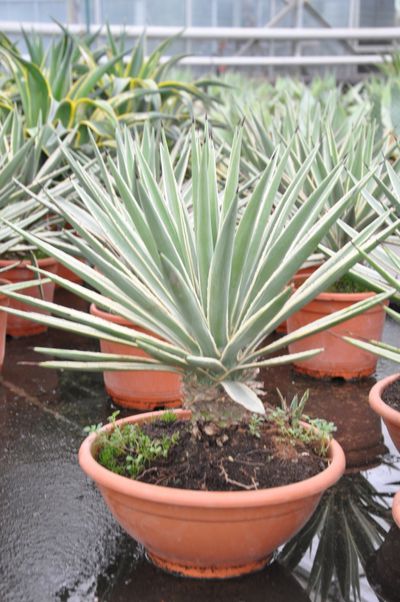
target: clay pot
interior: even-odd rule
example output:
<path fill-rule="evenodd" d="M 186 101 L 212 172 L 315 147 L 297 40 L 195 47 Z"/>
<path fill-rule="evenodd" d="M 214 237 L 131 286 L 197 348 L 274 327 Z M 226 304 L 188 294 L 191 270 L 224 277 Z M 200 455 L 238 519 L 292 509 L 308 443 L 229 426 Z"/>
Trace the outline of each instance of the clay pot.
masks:
<path fill-rule="evenodd" d="M 395 496 L 393 501 L 392 512 L 395 522 L 400 529 L 400 490 Z"/>
<path fill-rule="evenodd" d="M 0 312 L 0 371 L 2 368 L 4 359 L 5 351 L 6 334 L 7 318 L 7 313 L 3 312 Z M 9 306 L 9 297 L 0 294 L 0 306 Z M 0 279 L 0 286 L 4 285 L 9 284 L 9 281 Z"/>
<path fill-rule="evenodd" d="M 277 548 L 292 537 L 307 521 L 315 510 L 323 492 L 340 478 L 345 468 L 344 452 L 336 441 L 332 441 L 329 451 L 330 465 L 319 474 L 301 482 L 279 487 L 254 491 L 212 492 L 163 487 L 129 479 L 115 474 L 101 466 L 93 457 L 97 435 L 93 433 L 82 443 L 79 453 L 79 462 L 85 473 L 95 481 L 115 518 L 132 537 L 144 545 L 151 560 L 157 565 L 171 572 L 193 577 L 210 578 L 227 578 L 253 572 L 268 563 Z M 140 423 L 154 419 L 162 413 L 154 412 L 119 420 L 117 424 Z M 190 412 L 178 410 L 177 415 L 182 419 L 190 419 Z M 103 429 L 110 430 L 113 425 L 108 425 Z"/>
<path fill-rule="evenodd" d="M 400 378 L 400 372 L 378 381 L 371 389 L 369 395 L 369 404 L 374 411 L 381 416 L 398 451 L 400 452 L 400 412 L 391 407 L 382 400 L 382 396 L 384 389 Z"/>
<path fill-rule="evenodd" d="M 71 270 L 62 264 L 58 262 L 58 270 L 57 272 L 59 276 L 74 283 L 81 284 L 83 281 L 81 277 L 76 274 Z M 62 288 L 61 285 L 56 284 L 57 288 Z"/>
<path fill-rule="evenodd" d="M 385 317 L 384 305 L 388 305 L 387 301 L 372 308 L 361 314 L 331 328 L 289 345 L 289 353 L 295 353 L 318 348 L 325 349 L 321 353 L 307 360 L 293 362 L 296 371 L 318 378 L 331 377 L 340 377 L 347 380 L 369 376 L 375 372 L 378 356 L 352 346 L 340 337 L 348 335 L 357 338 L 380 340 L 382 336 Z M 288 318 L 288 332 L 290 333 L 316 320 L 348 307 L 357 302 L 367 299 L 375 294 L 371 292 L 361 293 L 336 293 L 326 292 L 319 295 L 299 311 Z"/>
<path fill-rule="evenodd" d="M 294 278 L 304 278 L 311 275 L 313 273 L 320 267 L 321 263 L 316 263 L 318 264 L 308 265 L 298 270 Z M 287 333 L 287 321 L 285 319 L 276 329 L 276 333 L 284 335 Z"/>
<path fill-rule="evenodd" d="M 10 268 L 1 273 L 12 283 L 17 283 L 32 280 L 36 278 L 42 279 L 45 277 L 31 271 L 27 266 L 33 263 L 29 260 L 0 260 L 0 267 L 3 268 L 10 266 Z M 47 331 L 47 326 L 32 321 L 15 315 L 9 314 L 7 320 L 7 334 L 17 337 L 29 336 Z M 49 282 L 42 285 L 42 287 L 36 286 L 29 287 L 20 291 L 21 294 L 37 298 L 43 298 L 47 301 L 53 301 L 55 287 L 54 283 Z M 52 273 L 57 273 L 58 264 L 56 260 L 52 258 L 44 258 L 37 261 L 40 268 Z M 10 307 L 20 310 L 27 311 L 32 311 L 32 307 L 22 302 L 10 299 Z M 41 313 L 47 313 L 36 307 L 35 311 Z M 17 267 L 11 267 L 18 263 Z"/>
<path fill-rule="evenodd" d="M 179 407 L 181 403 L 181 380 L 178 374 L 165 371 L 147 371 L 143 370 L 133 371 L 114 371 L 104 372 L 104 381 L 107 392 L 116 404 L 126 408 L 145 411 L 160 407 Z M 100 345 L 101 351 L 105 353 L 122 354 L 150 358 L 148 354 L 142 350 L 122 344 L 101 340 Z M 126 326 L 148 334 L 153 334 L 135 325 L 121 317 L 102 311 L 93 304 L 89 307 L 91 314 L 116 324 Z"/>

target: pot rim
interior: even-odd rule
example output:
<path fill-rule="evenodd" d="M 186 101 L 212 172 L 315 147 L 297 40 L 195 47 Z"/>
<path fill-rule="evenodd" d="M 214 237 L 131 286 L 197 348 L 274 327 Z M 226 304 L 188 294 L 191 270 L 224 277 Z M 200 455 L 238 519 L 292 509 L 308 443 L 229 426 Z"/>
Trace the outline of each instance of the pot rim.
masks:
<path fill-rule="evenodd" d="M 329 447 L 329 457 L 331 461 L 327 468 L 314 476 L 299 482 L 287 485 L 253 491 L 202 491 L 167 487 L 140 482 L 116 474 L 101 466 L 93 457 L 92 450 L 97 434 L 92 432 L 82 443 L 79 452 L 79 463 L 84 472 L 94 480 L 98 485 L 135 498 L 165 505 L 228 509 L 257 507 L 277 505 L 317 495 L 324 491 L 340 479 L 345 469 L 345 455 L 339 443 L 333 439 Z M 158 411 L 131 416 L 117 421 L 118 425 L 147 421 L 165 413 Z M 176 414 L 183 418 L 189 418 L 190 412 L 186 410 L 174 410 Z M 101 430 L 111 430 L 112 424 L 104 426 Z"/>
<path fill-rule="evenodd" d="M 392 408 L 382 400 L 382 395 L 385 389 L 391 384 L 400 378 L 400 373 L 396 373 L 378 381 L 371 389 L 369 393 L 369 403 L 371 408 L 385 420 L 391 423 L 394 423 L 400 427 L 400 412 Z"/>
<path fill-rule="evenodd" d="M 348 293 L 326 292 L 321 293 L 313 300 L 334 301 L 349 302 L 354 303 L 376 296 L 376 292 L 371 291 L 371 292 Z"/>
<path fill-rule="evenodd" d="M 327 292 L 321 292 L 309 302 L 310 304 L 316 301 L 327 301 L 346 302 L 355 303 L 366 299 L 375 296 L 377 293 L 374 291 L 367 291 L 363 292 L 349 293 Z M 292 284 L 295 288 L 299 288 L 299 286 L 296 287 L 296 283 L 300 282 L 302 284 L 308 279 L 303 275 L 295 275 L 292 279 Z M 385 301 L 386 305 L 388 302 Z M 380 304 L 377 306 L 380 307 Z"/>
<path fill-rule="evenodd" d="M 400 528 L 400 491 L 394 496 L 392 510 L 393 517 L 398 527 Z"/>
<path fill-rule="evenodd" d="M 20 259 L 0 259 L 0 266 L 4 267 L 9 266 L 14 266 L 13 269 L 19 269 L 28 266 L 32 266 L 32 261 L 24 259 L 18 260 Z M 52 257 L 42 258 L 37 260 L 39 267 L 46 267 L 50 265 L 53 265 L 57 263 L 56 259 Z"/>
<path fill-rule="evenodd" d="M 121 316 L 107 312 L 97 307 L 96 303 L 91 303 L 89 309 L 90 313 L 94 315 L 103 319 L 122 326 L 130 327 L 139 332 L 142 333 L 153 336 L 155 338 L 161 338 L 153 332 L 137 324 L 126 319 Z"/>
<path fill-rule="evenodd" d="M 95 303 L 91 303 L 89 309 L 90 313 L 96 316 L 116 324 L 125 326 L 129 326 L 133 328 L 138 331 L 146 333 L 145 329 L 130 321 L 126 319 L 121 316 L 107 312 L 99 308 Z"/>

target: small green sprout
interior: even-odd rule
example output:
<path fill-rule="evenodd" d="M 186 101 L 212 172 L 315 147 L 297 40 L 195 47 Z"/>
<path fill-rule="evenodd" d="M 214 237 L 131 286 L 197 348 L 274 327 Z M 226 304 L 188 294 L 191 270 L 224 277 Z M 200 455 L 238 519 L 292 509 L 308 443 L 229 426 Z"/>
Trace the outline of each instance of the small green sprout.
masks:
<path fill-rule="evenodd" d="M 84 427 L 83 432 L 87 434 L 95 433 L 99 432 L 103 425 L 102 423 L 97 423 L 99 424 L 94 424 Z"/>
<path fill-rule="evenodd" d="M 173 411 L 167 410 L 169 411 L 165 411 L 160 417 L 160 420 L 165 423 L 170 424 L 176 422 L 177 418 L 177 416 Z"/>
<path fill-rule="evenodd" d="M 108 418 L 109 423 L 115 425 L 116 420 L 120 413 L 120 410 L 117 410 L 113 412 Z"/>
<path fill-rule="evenodd" d="M 300 400 L 297 393 L 293 398 L 289 406 L 279 389 L 277 389 L 281 402 L 281 407 L 275 408 L 268 413 L 267 419 L 276 424 L 280 431 L 283 438 L 289 440 L 293 446 L 298 440 L 305 444 L 313 446 L 318 454 L 325 456 L 327 452 L 332 435 L 336 428 L 334 424 L 322 419 L 312 419 L 304 413 L 304 409 L 309 397 L 309 390 L 306 390 Z M 307 428 L 304 423 L 308 424 L 312 428 Z"/>
<path fill-rule="evenodd" d="M 260 428 L 263 421 L 262 417 L 256 414 L 252 414 L 252 415 L 249 421 L 249 430 L 252 436 L 257 437 L 255 438 L 260 438 L 261 436 Z"/>
<path fill-rule="evenodd" d="M 153 438 L 144 432 L 139 424 L 129 424 L 117 425 L 116 420 L 120 412 L 116 411 L 107 419 L 114 427 L 110 432 L 101 431 L 96 441 L 97 459 L 100 464 L 114 473 L 130 477 L 134 479 L 138 478 L 156 458 L 167 458 L 169 451 L 179 441 L 179 432 L 173 433 L 171 437 L 166 435 L 161 438 Z M 173 412 L 166 412 L 160 419 L 166 422 L 174 422 L 177 418 Z M 95 425 L 90 432 L 96 432 L 101 425 Z"/>

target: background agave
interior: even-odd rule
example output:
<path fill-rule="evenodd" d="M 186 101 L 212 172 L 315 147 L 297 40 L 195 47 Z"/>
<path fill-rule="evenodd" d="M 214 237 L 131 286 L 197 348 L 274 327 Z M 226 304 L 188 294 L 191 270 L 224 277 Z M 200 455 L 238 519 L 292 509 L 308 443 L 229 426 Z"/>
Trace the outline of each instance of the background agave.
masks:
<path fill-rule="evenodd" d="M 108 29 L 106 44 L 100 44 L 96 36 L 86 36 L 79 38 L 62 29 L 60 38 L 54 42 L 45 51 L 41 38 L 23 33 L 30 59 L 25 59 L 15 46 L 4 35 L 0 40 L 0 55 L 8 72 L 6 83 L 2 86 L 1 103 L 2 109 L 12 111 L 13 103 L 18 103 L 21 107 L 27 128 L 34 130 L 39 122 L 47 123 L 56 127 L 59 134 L 77 128 L 75 144 L 81 145 L 87 143 L 89 130 L 95 135 L 98 141 L 113 144 L 114 132 L 119 122 L 132 126 L 147 120 L 165 120 L 165 125 L 190 121 L 193 111 L 193 101 L 198 99 L 203 107 L 209 105 L 212 99 L 203 89 L 207 82 L 183 82 L 165 79 L 169 70 L 180 60 L 181 55 L 176 55 L 167 61 L 161 61 L 164 51 L 173 43 L 174 37 L 163 42 L 147 57 L 145 57 L 146 40 L 144 33 L 133 48 L 128 48 L 124 36 L 117 41 Z"/>
<path fill-rule="evenodd" d="M 63 181 L 69 170 L 69 165 L 65 162 L 60 145 L 48 158 L 44 153 L 43 149 L 54 135 L 53 130 L 46 125 L 36 129 L 36 133 L 27 139 L 24 135 L 22 118 L 16 110 L 7 116 L 0 124 L 0 254 L 2 258 L 8 253 L 23 255 L 34 247 L 26 243 L 23 236 L 16 234 L 3 220 L 8 220 L 25 229 L 52 239 L 60 235 L 60 226 L 62 219 L 54 214 L 46 207 L 31 198 L 29 194 L 38 192 L 51 183 L 55 184 L 58 180 Z M 68 181 L 64 188 L 69 186 Z M 67 145 L 69 140 L 64 141 Z"/>

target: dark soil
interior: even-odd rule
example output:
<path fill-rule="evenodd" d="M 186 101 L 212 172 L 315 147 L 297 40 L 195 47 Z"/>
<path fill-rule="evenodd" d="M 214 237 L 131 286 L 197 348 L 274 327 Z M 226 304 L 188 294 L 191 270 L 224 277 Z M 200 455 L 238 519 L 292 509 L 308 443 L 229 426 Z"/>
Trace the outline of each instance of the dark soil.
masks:
<path fill-rule="evenodd" d="M 197 426 L 194 432 L 192 423 L 185 421 L 177 421 L 173 423 L 155 421 L 142 426 L 143 431 L 151 437 L 160 439 L 165 435 L 170 436 L 178 430 L 180 439 L 170 450 L 167 458 L 158 459 L 136 479 L 148 483 L 177 488 L 214 491 L 252 490 L 279 486 L 301 481 L 317 474 L 326 468 L 327 461 L 301 442 L 294 444 L 287 440 L 283 440 L 276 427 L 268 423 L 263 424 L 260 429 L 260 438 L 251 434 L 247 425 L 236 425 L 225 428 L 221 428 L 208 424 Z"/>
<path fill-rule="evenodd" d="M 400 379 L 394 382 L 387 387 L 384 391 L 382 395 L 382 400 L 388 405 L 394 409 L 400 412 Z"/>

